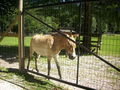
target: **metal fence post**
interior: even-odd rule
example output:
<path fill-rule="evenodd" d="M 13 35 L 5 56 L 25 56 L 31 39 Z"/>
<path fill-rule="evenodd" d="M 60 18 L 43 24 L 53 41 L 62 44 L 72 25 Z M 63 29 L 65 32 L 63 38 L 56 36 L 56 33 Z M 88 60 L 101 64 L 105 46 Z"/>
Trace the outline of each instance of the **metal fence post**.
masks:
<path fill-rule="evenodd" d="M 25 67 L 24 63 L 25 65 L 24 60 L 24 36 L 23 32 L 24 34 L 23 29 L 23 0 L 19 0 L 19 13 L 18 26 L 18 40 L 19 46 L 18 44 L 19 47 L 18 52 L 19 50 L 18 54 L 19 52 L 19 70 L 22 71 L 23 71 Z"/>

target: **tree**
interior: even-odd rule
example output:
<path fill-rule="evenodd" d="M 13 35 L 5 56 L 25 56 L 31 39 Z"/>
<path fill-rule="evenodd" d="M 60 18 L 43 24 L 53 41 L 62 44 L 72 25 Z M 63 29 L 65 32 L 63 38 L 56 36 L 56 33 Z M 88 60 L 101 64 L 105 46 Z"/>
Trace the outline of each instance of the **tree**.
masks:
<path fill-rule="evenodd" d="M 110 31 L 112 33 L 118 31 L 120 31 L 120 9 L 119 11 L 120 6 L 120 2 L 117 0 L 112 1 L 114 0 L 101 0 L 103 1 L 92 4 L 93 8 L 92 12 L 93 11 L 92 15 L 93 13 L 93 17 L 95 17 L 97 25 L 97 27 L 96 27 L 98 30 L 99 31 L 103 32 L 102 33 Z"/>
<path fill-rule="evenodd" d="M 15 17 L 17 15 L 18 1 L 19 0 L 0 0 L 0 26 L 1 30 L 0 31 L 2 31 L 6 30 L 7 27 Z"/>

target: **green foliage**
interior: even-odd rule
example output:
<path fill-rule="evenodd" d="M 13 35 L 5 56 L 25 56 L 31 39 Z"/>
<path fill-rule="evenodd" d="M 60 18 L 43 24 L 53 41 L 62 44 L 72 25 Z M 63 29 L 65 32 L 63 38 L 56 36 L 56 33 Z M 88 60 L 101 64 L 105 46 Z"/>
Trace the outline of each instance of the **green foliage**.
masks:
<path fill-rule="evenodd" d="M 15 18 L 18 12 L 18 1 L 20 0 L 0 0 L 0 32 L 3 31 L 7 30 L 6 29 L 14 18 Z"/>
<path fill-rule="evenodd" d="M 20 0 L 0 0 L 0 15 L 6 15 L 13 14 L 14 11 L 17 7 L 18 9 L 18 1 Z"/>
<path fill-rule="evenodd" d="M 25 15 L 25 25 L 24 23 L 25 27 L 26 34 L 33 33 L 33 34 L 36 33 L 44 33 L 44 34 L 49 32 L 52 31 L 52 30 L 43 24 L 34 19 L 34 18 L 27 15 Z M 32 11 L 29 12 L 33 14 L 31 15 L 35 15 L 35 17 L 36 17 L 43 21 L 49 25 L 55 28 L 59 27 L 57 26 L 59 25 L 55 22 L 56 20 L 54 17 L 46 16 L 39 15 L 38 12 Z"/>
<path fill-rule="evenodd" d="M 93 24 L 92 22 L 92 32 L 93 34 L 96 30 L 96 24 L 97 26 L 96 18 L 94 16 L 92 19 Z"/>
<path fill-rule="evenodd" d="M 108 0 L 110 1 L 106 0 L 104 0 L 101 2 L 91 4 L 93 5 L 93 17 L 97 18 L 96 19 L 98 28 L 102 30 L 102 32 L 109 32 L 113 33 L 116 32 L 120 32 L 120 26 L 119 28 L 120 24 L 120 9 L 119 4 L 120 2 L 116 0 L 112 1 L 114 0 Z"/>
<path fill-rule="evenodd" d="M 84 22 L 83 23 L 84 15 L 84 3 L 82 3 L 82 8 L 80 13 L 79 9 L 80 10 L 79 4 L 70 4 L 55 6 L 48 7 L 35 9 L 28 10 L 29 12 L 49 25 L 57 29 L 63 27 L 67 27 L 72 28 L 78 31 L 79 31 L 79 24 L 81 21 L 81 26 Z M 115 33 L 120 32 L 120 12 L 119 1 L 115 0 L 116 1 L 110 0 L 103 0 L 100 2 L 92 2 L 90 3 L 92 7 L 92 33 L 104 33 L 108 32 Z M 11 22 L 15 17 L 17 15 L 18 9 L 18 0 L 2 0 L 4 1 L 0 1 L 0 12 L 1 10 L 0 22 L 1 26 L 0 27 L 2 31 L 6 29 Z M 40 23 L 31 17 L 25 14 L 25 32 L 28 36 L 31 33 L 47 33 L 53 30 Z M 45 4 L 58 3 L 61 1 L 59 0 L 25 0 L 25 8 L 28 7 L 43 5 Z M 16 33 L 17 31 L 17 27 L 15 31 Z M 4 8 L 3 10 L 1 9 Z"/>

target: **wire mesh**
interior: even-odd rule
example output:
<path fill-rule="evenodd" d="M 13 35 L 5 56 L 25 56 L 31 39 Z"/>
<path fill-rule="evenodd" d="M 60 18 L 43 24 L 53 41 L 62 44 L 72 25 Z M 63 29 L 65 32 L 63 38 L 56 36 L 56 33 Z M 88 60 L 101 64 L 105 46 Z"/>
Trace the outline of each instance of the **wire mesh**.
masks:
<path fill-rule="evenodd" d="M 57 6 L 57 5 L 50 6 L 32 9 L 27 11 L 37 17 L 49 25 L 55 28 L 56 29 L 63 29 L 66 31 L 69 29 L 74 31 L 80 34 L 80 44 L 84 44 L 83 43 L 85 37 L 90 38 L 91 42 L 90 44 L 91 44 L 90 50 L 103 58 L 118 68 L 120 68 L 120 33 L 119 20 L 120 10 L 119 5 L 115 2 L 111 2 L 107 3 L 107 2 L 103 0 L 102 2 L 90 2 L 91 4 L 91 10 L 92 18 L 92 31 L 86 35 L 84 23 L 84 18 L 85 20 L 84 13 L 84 8 L 85 10 L 84 2 L 80 3 L 71 3 Z M 100 89 L 104 90 L 108 89 L 112 90 L 116 90 L 120 89 L 120 73 L 108 65 L 103 62 L 99 59 L 93 55 L 89 54 L 89 52 L 85 53 L 84 49 L 80 48 L 79 64 L 78 82 L 77 84 L 96 89 Z M 43 24 L 38 22 L 28 15 L 25 15 L 25 25 L 24 23 L 25 31 L 25 55 L 28 59 L 29 53 L 29 49 L 31 37 L 35 34 L 39 33 L 42 34 L 49 34 L 54 31 Z M 11 37 L 5 36 L 1 42 L 0 40 L 0 61 L 4 61 L 6 62 L 13 63 L 17 61 L 18 55 L 18 38 L 16 37 Z M 59 61 L 61 68 L 62 75 L 62 79 L 67 81 L 70 82 L 76 83 L 77 65 L 78 64 L 77 59 L 73 60 L 68 59 L 64 51 L 62 51 L 59 57 Z M 46 75 L 47 75 L 47 68 L 48 66 L 46 57 L 41 57 L 38 61 L 38 67 L 40 72 Z M 54 77 L 59 78 L 57 69 L 54 61 L 52 58 L 51 65 L 51 72 L 50 76 Z M 1 23 L 2 27 L 0 25 L 0 30 L 2 30 L 0 38 L 2 37 L 2 34 L 4 30 L 6 30 L 7 26 Z M 34 60 L 35 59 L 33 59 L 30 66 L 30 70 L 35 69 Z M 81 7 L 81 9 L 79 5 L 83 5 Z M 113 23 L 108 23 L 108 22 L 112 22 Z M 89 47 L 89 43 L 84 43 L 88 44 Z M 79 49 L 76 49 L 77 52 Z"/>
<path fill-rule="evenodd" d="M 79 7 L 79 3 L 75 4 L 71 4 L 55 6 L 36 8 L 28 11 L 31 12 L 38 12 L 34 15 L 49 25 L 57 29 L 61 28 L 67 31 L 68 27 L 70 30 L 71 28 L 75 30 L 78 33 L 80 29 L 79 25 L 81 24 L 80 40 L 80 44 L 84 44 L 86 47 L 91 45 L 91 47 L 89 47 L 90 51 L 91 51 L 97 54 L 118 68 L 120 67 L 120 50 L 119 45 L 120 47 L 119 39 L 120 41 L 120 35 L 109 31 L 111 29 L 107 24 L 107 19 L 109 19 L 110 18 L 104 19 L 107 17 L 102 13 L 104 12 L 109 15 L 109 10 L 111 11 L 113 10 L 108 6 L 115 3 L 112 2 L 108 4 L 105 2 L 91 2 L 91 8 L 89 14 L 92 14 L 92 28 L 91 26 L 92 31 L 89 33 L 85 31 L 84 21 L 85 17 L 84 16 L 85 3 L 82 4 L 82 12 L 80 13 L 81 21 L 80 23 L 78 17 L 80 12 Z M 120 88 L 120 73 L 93 55 L 89 54 L 89 52 L 86 52 L 84 49 L 80 48 L 80 54 L 79 59 L 80 63 L 79 64 L 78 85 L 81 85 L 89 87 L 96 89 L 98 89 L 107 90 L 105 89 L 115 90 Z M 66 55 L 64 51 L 61 52 L 59 57 L 59 61 L 61 68 L 62 75 L 62 79 L 71 82 L 76 83 L 77 65 L 77 58 L 74 60 L 69 60 Z M 45 26 L 41 23 L 39 23 L 39 27 L 35 24 L 39 22 L 34 20 L 34 23 L 29 22 L 28 26 L 26 22 L 25 26 L 26 28 L 31 25 L 37 26 L 31 30 L 32 31 L 25 33 L 29 35 L 30 36 L 25 38 L 25 44 L 28 40 L 26 39 L 29 38 L 29 42 L 32 35 L 38 33 L 48 34 L 52 32 L 52 29 L 49 28 Z M 47 75 L 47 58 L 45 57 L 41 57 L 38 61 L 38 65 L 40 72 L 46 75 Z M 51 72 L 50 76 L 54 77 L 59 78 L 56 66 L 54 60 L 52 60 L 51 63 Z M 91 38 L 90 43 L 84 42 L 84 38 Z M 30 67 L 34 69 L 34 62 L 33 60 Z M 28 15 L 25 19 L 30 18 Z M 98 38 L 99 39 L 101 40 L 99 42 Z M 115 8 L 117 7 L 113 8 L 113 9 L 117 9 Z M 27 20 L 24 21 L 27 22 Z M 24 30 L 27 31 L 27 30 L 28 29 Z"/>

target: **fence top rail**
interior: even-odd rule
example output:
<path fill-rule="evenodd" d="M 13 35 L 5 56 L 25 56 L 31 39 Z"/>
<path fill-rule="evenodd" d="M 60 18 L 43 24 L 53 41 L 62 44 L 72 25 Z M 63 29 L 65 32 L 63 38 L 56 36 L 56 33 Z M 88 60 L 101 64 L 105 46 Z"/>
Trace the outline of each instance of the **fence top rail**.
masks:
<path fill-rule="evenodd" d="M 29 7 L 25 8 L 25 10 L 34 9 L 47 7 L 56 6 L 62 5 L 69 4 L 77 3 L 86 2 L 98 1 L 100 0 L 79 0 L 75 1 L 71 1 L 65 2 L 54 3 L 41 5 L 37 6 Z"/>

